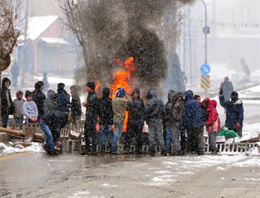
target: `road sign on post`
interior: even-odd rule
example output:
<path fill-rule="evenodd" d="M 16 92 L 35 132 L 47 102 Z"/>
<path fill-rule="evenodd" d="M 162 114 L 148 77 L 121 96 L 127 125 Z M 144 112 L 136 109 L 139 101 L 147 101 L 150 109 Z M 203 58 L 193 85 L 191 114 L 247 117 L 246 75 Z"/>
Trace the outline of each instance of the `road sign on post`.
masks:
<path fill-rule="evenodd" d="M 210 88 L 211 84 L 210 83 L 210 75 L 201 75 L 201 87 L 206 89 Z"/>
<path fill-rule="evenodd" d="M 200 68 L 201 74 L 204 75 L 208 75 L 210 73 L 211 69 L 211 67 L 207 64 L 203 64 Z"/>

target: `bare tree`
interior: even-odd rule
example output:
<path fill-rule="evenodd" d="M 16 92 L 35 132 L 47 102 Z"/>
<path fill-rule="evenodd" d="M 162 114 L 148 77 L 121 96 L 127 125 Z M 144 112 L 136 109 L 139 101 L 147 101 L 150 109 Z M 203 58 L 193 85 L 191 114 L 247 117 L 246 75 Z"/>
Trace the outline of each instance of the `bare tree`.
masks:
<path fill-rule="evenodd" d="M 0 4 L 0 71 L 7 69 L 11 62 L 11 58 L 10 55 L 12 52 L 17 42 L 17 39 L 19 35 L 19 31 L 15 30 L 14 25 L 14 18 L 12 10 L 9 5 L 5 1 L 1 1 Z"/>

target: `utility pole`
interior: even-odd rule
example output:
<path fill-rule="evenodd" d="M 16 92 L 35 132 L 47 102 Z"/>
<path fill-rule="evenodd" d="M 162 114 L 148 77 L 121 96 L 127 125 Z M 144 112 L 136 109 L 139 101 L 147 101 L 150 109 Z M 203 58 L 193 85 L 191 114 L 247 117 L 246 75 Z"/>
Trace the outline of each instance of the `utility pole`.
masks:
<path fill-rule="evenodd" d="M 209 63 L 208 62 L 208 56 L 207 58 L 208 54 L 208 37 L 207 39 L 209 32 L 210 34 L 210 28 L 208 26 L 208 20 L 207 22 L 208 15 L 207 10 L 207 6 L 204 0 L 201 0 L 204 6 L 205 12 L 205 27 L 203 28 L 203 32 L 205 36 L 205 64 Z"/>
<path fill-rule="evenodd" d="M 191 21 L 190 8 L 185 8 L 185 14 L 183 22 L 183 70 L 184 70 L 186 75 L 189 80 L 189 83 L 192 84 L 193 82 L 192 75 L 192 46 L 191 25 Z"/>

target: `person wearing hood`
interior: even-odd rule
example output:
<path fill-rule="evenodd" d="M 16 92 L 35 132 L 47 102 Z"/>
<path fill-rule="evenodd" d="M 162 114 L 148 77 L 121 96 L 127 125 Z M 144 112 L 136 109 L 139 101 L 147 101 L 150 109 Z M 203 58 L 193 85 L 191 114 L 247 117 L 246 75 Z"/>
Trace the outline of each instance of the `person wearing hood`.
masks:
<path fill-rule="evenodd" d="M 82 112 L 81 105 L 81 101 L 79 96 L 77 87 L 74 85 L 70 87 L 71 95 L 72 96 L 71 103 L 71 112 L 72 118 L 74 122 L 74 125 L 75 129 L 79 130 L 80 128 L 80 123 Z"/>
<path fill-rule="evenodd" d="M 132 102 L 126 107 L 126 111 L 128 111 L 129 112 L 128 117 L 127 127 L 125 143 L 125 147 L 126 153 L 129 153 L 131 141 L 135 138 L 136 146 L 136 152 L 137 154 L 141 154 L 142 150 L 142 134 L 144 118 L 144 103 L 142 99 L 140 97 L 140 91 L 137 87 L 133 90 L 132 97 Z"/>
<path fill-rule="evenodd" d="M 170 125 L 169 125 L 172 142 L 174 151 L 173 150 L 173 155 L 180 155 L 182 150 L 181 147 L 181 145 L 179 139 L 181 131 L 183 115 L 184 104 L 183 97 L 183 93 L 179 92 L 178 92 L 174 95 L 173 102 L 172 115 L 173 115 L 172 119 L 170 121 Z"/>
<path fill-rule="evenodd" d="M 184 93 L 185 97 L 183 121 L 184 126 L 187 131 L 188 139 L 188 150 L 191 154 L 195 154 L 196 153 L 200 155 L 204 155 L 204 142 L 203 131 L 204 123 L 202 119 L 202 112 L 200 104 L 195 100 L 193 98 L 193 91 L 189 90 Z"/>
<path fill-rule="evenodd" d="M 0 91 L 1 93 L 1 109 L 2 123 L 1 123 L 4 128 L 6 128 L 8 124 L 9 115 L 13 114 L 15 110 L 11 95 L 9 88 L 11 84 L 11 82 L 8 78 L 4 78 L 2 81 L 2 87 Z"/>
<path fill-rule="evenodd" d="M 217 102 L 214 100 L 210 100 L 208 105 L 208 109 L 207 109 L 209 113 L 208 119 L 205 123 L 206 127 L 209 137 L 209 148 L 213 155 L 217 153 L 216 140 L 216 136 L 218 132 L 220 132 L 221 123 L 220 122 L 219 115 L 216 108 L 217 106 Z"/>
<path fill-rule="evenodd" d="M 225 125 L 229 130 L 233 130 L 234 131 L 241 137 L 242 137 L 242 132 L 244 116 L 244 112 L 243 103 L 241 99 L 239 99 L 238 94 L 238 93 L 234 91 L 234 92 L 231 93 L 231 100 L 229 101 L 225 101 L 224 94 L 223 90 L 220 90 L 219 97 L 220 102 L 221 106 L 225 108 L 226 110 L 226 118 Z"/>
<path fill-rule="evenodd" d="M 173 116 L 173 112 L 174 98 L 176 94 L 177 93 L 173 90 L 170 90 L 168 93 L 168 100 L 164 107 L 164 113 L 163 120 L 164 126 L 163 135 L 165 143 L 165 147 L 167 152 L 170 153 L 171 147 L 171 140 L 170 127 L 170 121 L 172 121 Z"/>
<path fill-rule="evenodd" d="M 228 77 L 225 77 L 224 79 L 224 83 L 223 81 L 220 86 L 220 90 L 224 91 L 223 92 L 224 101 L 226 102 L 230 100 L 231 93 L 234 91 L 233 85 L 231 81 L 230 82 Z"/>
<path fill-rule="evenodd" d="M 98 119 L 99 111 L 99 100 L 96 94 L 95 89 L 95 82 L 88 82 L 86 85 L 86 90 L 88 93 L 87 101 L 82 103 L 83 106 L 86 107 L 85 119 L 84 134 L 86 146 L 85 151 L 81 154 L 84 155 L 97 155 L 97 133 L 96 128 Z M 91 146 L 90 138 L 92 142 L 92 151 L 90 146 L 90 144 Z"/>
<path fill-rule="evenodd" d="M 112 150 L 112 143 L 114 134 L 113 131 L 112 127 L 113 123 L 113 117 L 112 100 L 109 96 L 111 92 L 110 88 L 108 88 L 104 87 L 102 93 L 102 97 L 100 100 L 99 120 L 100 130 L 99 135 L 99 139 L 101 150 L 101 152 L 105 153 L 105 136 L 106 136 L 108 140 L 108 144 L 111 152 Z"/>
<path fill-rule="evenodd" d="M 66 91 L 64 88 L 65 88 L 65 84 L 64 83 L 60 83 L 58 84 L 57 97 L 57 109 L 58 111 L 69 112 L 69 106 L 68 106 L 70 103 L 70 96 Z"/>
<path fill-rule="evenodd" d="M 126 106 L 130 104 L 132 101 L 132 100 L 126 93 L 124 89 L 125 88 L 118 88 L 116 93 L 116 97 L 112 100 L 113 114 L 113 119 L 115 127 L 115 131 L 113 140 L 112 151 L 113 154 L 119 154 L 117 150 L 118 150 L 118 146 L 122 133 L 124 122 L 125 116 L 125 112 Z M 124 98 L 125 97 L 127 98 Z"/>
<path fill-rule="evenodd" d="M 58 141 L 60 137 L 60 130 L 66 126 L 68 122 L 68 113 L 66 112 L 56 111 L 54 112 L 47 113 L 41 118 L 40 123 L 40 125 L 45 134 L 45 140 L 47 148 L 47 153 L 50 155 L 57 155 L 57 152 L 55 148 L 55 145 Z"/>
<path fill-rule="evenodd" d="M 36 104 L 38 109 L 38 119 L 39 121 L 44 114 L 44 102 L 46 98 L 46 95 L 42 92 L 44 88 L 44 83 L 42 81 L 38 81 L 35 85 L 35 89 L 32 93 L 32 96 L 33 100 Z"/>
<path fill-rule="evenodd" d="M 153 90 L 149 90 L 151 91 L 148 91 L 147 96 L 148 101 L 145 107 L 145 115 L 146 121 L 148 125 L 149 137 L 149 144 L 151 155 L 151 156 L 155 156 L 155 146 L 156 144 L 160 146 L 161 148 L 161 155 L 166 155 L 165 144 L 164 145 L 163 134 L 163 126 L 162 121 L 163 123 L 164 106 L 162 101 L 156 97 L 155 93 Z"/>
<path fill-rule="evenodd" d="M 47 95 L 47 97 L 45 101 L 44 102 L 44 113 L 47 114 L 54 112 L 57 110 L 56 95 L 56 93 L 52 90 L 48 90 Z"/>

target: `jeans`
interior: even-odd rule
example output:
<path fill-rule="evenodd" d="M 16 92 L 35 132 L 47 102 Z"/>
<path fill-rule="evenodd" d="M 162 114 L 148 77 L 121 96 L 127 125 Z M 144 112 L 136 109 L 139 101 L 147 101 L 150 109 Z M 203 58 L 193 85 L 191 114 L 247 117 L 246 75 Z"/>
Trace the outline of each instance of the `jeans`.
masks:
<path fill-rule="evenodd" d="M 121 136 L 123 128 L 123 123 L 124 125 L 123 121 L 121 122 L 115 122 L 115 130 L 112 146 L 112 148 L 114 152 L 117 151 L 118 146 L 120 138 L 121 138 Z"/>
<path fill-rule="evenodd" d="M 165 131 L 165 143 L 166 151 L 169 152 L 170 152 L 171 148 L 171 140 L 172 142 L 171 138 L 169 126 L 166 126 L 165 129 L 164 133 Z"/>
<path fill-rule="evenodd" d="M 55 147 L 52 134 L 48 126 L 48 124 L 47 126 L 44 122 L 40 122 L 40 125 L 45 134 L 45 139 L 48 150 L 50 152 L 55 150 Z"/>
<path fill-rule="evenodd" d="M 100 125 L 99 140 L 100 140 L 99 144 L 100 142 L 100 147 L 103 148 L 105 147 L 107 141 L 105 141 L 105 139 L 108 140 L 108 145 L 111 146 L 112 146 L 112 143 L 114 135 L 112 128 L 112 126 L 110 125 L 106 126 L 104 125 Z"/>
<path fill-rule="evenodd" d="M 8 120 L 9 116 L 8 114 L 2 114 L 2 124 L 3 128 L 6 128 L 8 124 Z"/>
<path fill-rule="evenodd" d="M 15 118 L 15 124 L 23 124 L 23 117 L 19 117 L 21 118 Z"/>
<path fill-rule="evenodd" d="M 212 132 L 207 134 L 209 134 L 209 150 L 213 152 L 216 151 L 217 151 L 216 142 L 216 138 L 217 132 Z"/>

